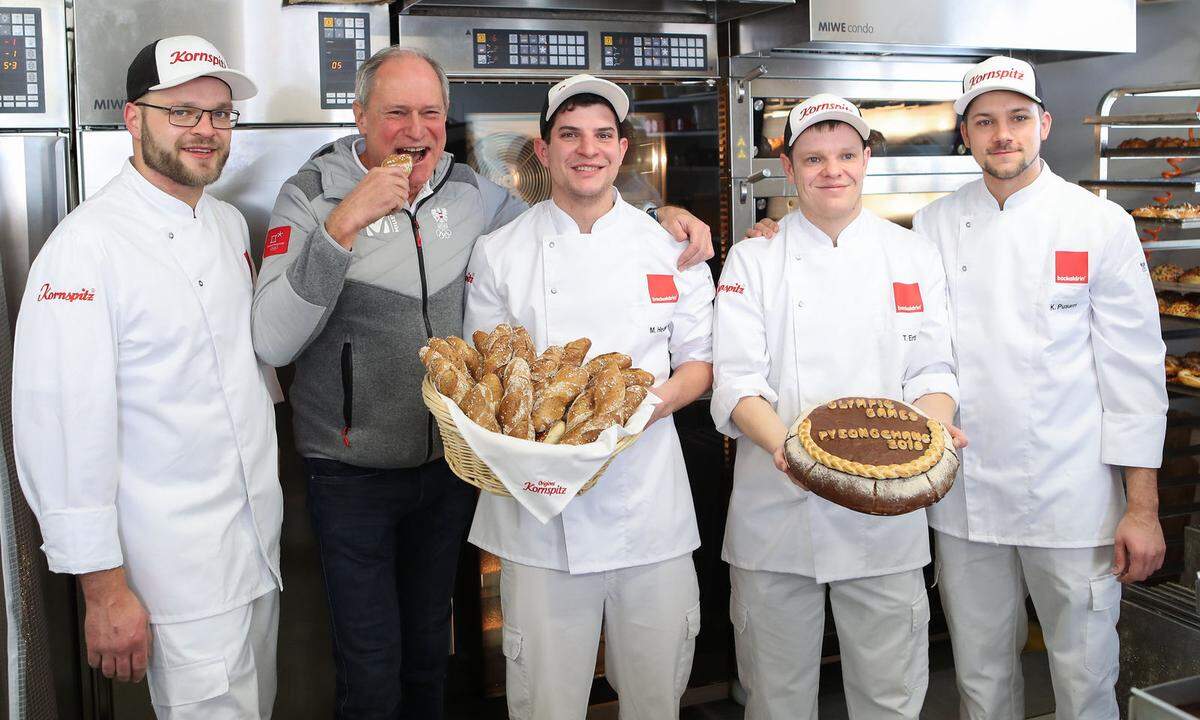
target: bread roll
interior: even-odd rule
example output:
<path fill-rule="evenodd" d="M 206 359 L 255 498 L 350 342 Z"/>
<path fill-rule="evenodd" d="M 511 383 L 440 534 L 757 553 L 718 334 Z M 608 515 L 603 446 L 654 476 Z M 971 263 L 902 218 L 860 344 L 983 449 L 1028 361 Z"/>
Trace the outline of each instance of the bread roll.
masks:
<path fill-rule="evenodd" d="M 570 445 L 579 445 L 594 442 L 603 431 L 614 424 L 616 420 L 615 416 L 609 415 L 594 415 L 590 419 L 565 432 L 559 444 Z"/>
<path fill-rule="evenodd" d="M 1175 281 L 1182 284 L 1193 284 L 1200 285 L 1200 267 L 1193 267 L 1181 273 Z"/>
<path fill-rule="evenodd" d="M 490 343 L 490 335 L 482 330 L 477 330 L 472 333 L 472 338 L 475 348 L 481 356 L 486 356 Z"/>
<path fill-rule="evenodd" d="M 468 374 L 442 355 L 428 347 L 423 347 L 419 352 L 419 356 L 428 369 L 428 373 L 431 381 L 440 394 L 450 398 L 461 407 L 466 396 L 473 384 Z"/>
<path fill-rule="evenodd" d="M 534 401 L 533 422 L 535 432 L 544 432 L 560 419 L 562 419 L 567 408 L 584 389 L 589 378 L 587 371 L 580 367 L 568 366 L 559 370 L 550 382 L 546 384 L 537 394 Z"/>
<path fill-rule="evenodd" d="M 617 365 L 619 370 L 624 370 L 632 367 L 632 360 L 628 354 L 617 352 L 610 352 L 598 356 L 587 362 L 585 366 L 594 375 L 602 364 L 613 364 Z"/>
<path fill-rule="evenodd" d="M 428 340 L 428 347 L 432 350 L 440 354 L 452 362 L 465 373 L 471 374 L 467 365 L 456 348 L 444 338 L 433 337 Z"/>
<path fill-rule="evenodd" d="M 625 383 L 620 370 L 617 364 L 609 362 L 602 365 L 599 371 L 594 374 L 592 379 L 593 385 L 592 391 L 594 407 L 594 416 L 606 416 L 615 419 L 619 417 L 626 393 Z"/>
<path fill-rule="evenodd" d="M 501 396 L 494 389 L 500 384 L 497 378 L 495 385 L 484 382 L 477 382 L 468 393 L 461 407 L 463 411 L 470 419 L 486 429 L 495 432 L 500 432 L 500 428 L 497 418 L 498 404 Z M 495 378 L 494 374 L 487 377 Z"/>
<path fill-rule="evenodd" d="M 546 444 L 558 444 L 565 433 L 566 426 L 564 421 L 558 420 L 549 430 L 537 436 L 537 440 Z"/>
<path fill-rule="evenodd" d="M 647 397 L 648 391 L 646 387 L 639 385 L 626 386 L 625 396 L 619 416 L 619 423 L 624 426 L 636 410 L 645 399 Z"/>
<path fill-rule="evenodd" d="M 545 350 L 534 362 L 531 366 L 531 374 L 536 394 L 552 378 L 559 368 L 564 350 L 562 346 L 552 345 Z"/>
<path fill-rule="evenodd" d="M 498 418 L 502 432 L 510 436 L 528 440 L 535 440 L 531 417 L 533 401 L 532 392 L 532 382 L 528 365 L 523 358 L 513 358 L 505 370 L 505 383 L 504 392 L 499 405 Z"/>
<path fill-rule="evenodd" d="M 465 363 L 469 372 L 476 381 L 483 375 L 482 370 L 483 361 L 482 356 L 479 352 L 462 338 L 457 336 L 448 336 L 447 341 L 457 352 L 459 356 Z"/>
<path fill-rule="evenodd" d="M 578 366 L 582 365 L 583 361 L 591 347 L 591 343 L 590 339 L 585 337 L 574 340 L 570 342 L 565 346 L 562 358 L 561 363 L 565 365 L 573 365 Z"/>
<path fill-rule="evenodd" d="M 1183 368 L 1177 374 L 1174 381 L 1194 388 L 1200 388 L 1200 371 L 1192 370 L 1187 368 Z"/>
<path fill-rule="evenodd" d="M 654 375 L 645 370 L 640 368 L 630 368 L 622 371 L 623 379 L 627 387 L 634 386 L 639 386 L 646 388 L 653 386 L 654 380 Z"/>
<path fill-rule="evenodd" d="M 513 334 L 511 326 L 501 323 L 490 335 L 488 341 L 488 350 L 483 355 L 482 374 L 497 373 L 503 369 L 514 357 L 513 346 Z"/>
<path fill-rule="evenodd" d="M 522 357 L 530 367 L 532 372 L 532 367 L 537 358 L 535 346 L 527 330 L 523 326 L 519 326 L 513 329 L 513 353 L 514 357 Z"/>
<path fill-rule="evenodd" d="M 571 404 L 565 417 L 566 427 L 568 431 L 590 419 L 593 413 L 594 407 L 592 392 L 590 389 L 581 393 Z"/>

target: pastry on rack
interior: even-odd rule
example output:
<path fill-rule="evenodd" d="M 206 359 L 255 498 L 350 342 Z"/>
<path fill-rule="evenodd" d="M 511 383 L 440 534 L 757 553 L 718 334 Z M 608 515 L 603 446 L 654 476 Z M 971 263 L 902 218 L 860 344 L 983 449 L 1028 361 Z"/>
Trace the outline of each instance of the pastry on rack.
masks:
<path fill-rule="evenodd" d="M 1153 281 L 1160 282 L 1175 282 L 1179 281 L 1179 277 L 1184 273 L 1184 269 L 1176 264 L 1167 262 L 1156 266 L 1151 269 L 1151 277 Z"/>
<path fill-rule="evenodd" d="M 1190 268 L 1179 275 L 1176 281 L 1181 284 L 1194 285 L 1200 285 L 1200 266 Z"/>
<path fill-rule="evenodd" d="M 1180 357 L 1173 355 L 1166 355 L 1164 363 L 1166 378 L 1168 382 L 1173 380 L 1179 372 L 1184 366 Z"/>
<path fill-rule="evenodd" d="M 1175 382 L 1194 388 L 1200 388 L 1200 370 L 1192 370 L 1185 367 L 1178 372 L 1174 379 Z"/>
<path fill-rule="evenodd" d="M 1142 149 L 1147 148 L 1150 146 L 1148 141 L 1142 138 L 1130 138 L 1121 142 L 1117 147 L 1119 149 Z"/>

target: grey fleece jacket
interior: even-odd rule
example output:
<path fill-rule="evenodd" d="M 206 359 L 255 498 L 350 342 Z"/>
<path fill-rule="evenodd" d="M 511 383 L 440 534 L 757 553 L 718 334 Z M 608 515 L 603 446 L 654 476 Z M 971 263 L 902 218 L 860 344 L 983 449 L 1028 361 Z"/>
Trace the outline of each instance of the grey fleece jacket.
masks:
<path fill-rule="evenodd" d="M 416 353 L 428 337 L 462 333 L 464 273 L 476 239 L 499 228 L 527 209 L 525 204 L 444 153 L 429 183 L 434 193 L 416 202 L 414 214 L 402 209 L 360 231 L 351 253 L 337 244 L 324 229 L 325 218 L 365 175 L 353 152 L 357 134 L 323 146 L 282 187 L 273 210 L 253 306 L 253 342 L 260 359 L 277 367 L 295 362 L 295 377 L 289 393 L 297 448 L 302 456 L 326 458 L 364 467 L 406 469 L 442 456 L 441 442 L 421 398 L 420 384 L 425 373 Z"/>

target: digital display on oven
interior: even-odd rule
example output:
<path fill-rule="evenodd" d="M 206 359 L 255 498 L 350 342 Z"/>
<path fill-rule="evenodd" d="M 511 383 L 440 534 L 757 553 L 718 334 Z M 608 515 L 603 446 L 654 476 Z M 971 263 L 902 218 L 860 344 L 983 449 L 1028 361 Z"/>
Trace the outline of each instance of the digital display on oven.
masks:
<path fill-rule="evenodd" d="M 532 32 L 516 30 L 488 29 L 474 29 L 474 68 L 510 68 L 583 69 L 588 67 L 588 32 Z"/>
<path fill-rule="evenodd" d="M 0 113 L 33 113 L 45 111 L 44 95 L 43 50 L 41 16 L 40 9 L 0 6 Z"/>
<path fill-rule="evenodd" d="M 602 46 L 602 68 L 609 69 L 639 70 L 650 69 L 705 69 L 707 56 L 706 35 L 603 32 L 601 36 Z"/>
<path fill-rule="evenodd" d="M 320 60 L 319 80 L 322 109 L 350 108 L 355 98 L 355 80 L 357 71 L 369 55 L 370 19 L 368 13 L 338 12 L 318 12 Z"/>

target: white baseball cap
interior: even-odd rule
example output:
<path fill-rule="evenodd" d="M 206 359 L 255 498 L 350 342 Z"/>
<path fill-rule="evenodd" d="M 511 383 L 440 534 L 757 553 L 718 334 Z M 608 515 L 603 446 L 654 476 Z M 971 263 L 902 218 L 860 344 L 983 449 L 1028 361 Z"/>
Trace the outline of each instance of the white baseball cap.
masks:
<path fill-rule="evenodd" d="M 127 96 L 130 101 L 136 100 L 151 91 L 171 88 L 201 77 L 213 77 L 221 80 L 229 86 L 233 100 L 246 100 L 257 94 L 257 87 L 244 73 L 229 68 L 223 56 L 212 43 L 198 36 L 184 35 L 164 38 L 154 41 L 142 49 L 130 64 L 127 75 Z"/>
<path fill-rule="evenodd" d="M 585 94 L 594 94 L 606 100 L 614 111 L 618 122 L 622 122 L 627 118 L 629 107 L 629 98 L 621 88 L 610 81 L 587 74 L 579 74 L 566 79 L 551 87 L 547 94 L 547 102 L 541 118 L 543 124 L 547 123 L 557 109 L 570 97 Z"/>
<path fill-rule="evenodd" d="M 986 92 L 997 90 L 1004 90 L 1018 93 L 1042 104 L 1033 67 L 1023 60 L 1002 56 L 993 56 L 975 65 L 964 75 L 962 83 L 962 96 L 955 101 L 954 108 L 957 114 L 963 115 L 973 99 Z"/>
<path fill-rule="evenodd" d="M 829 120 L 847 123 L 856 130 L 863 140 L 867 141 L 870 135 L 870 128 L 863 118 L 857 106 L 843 98 L 830 94 L 823 93 L 812 96 L 794 107 L 789 113 L 784 137 L 785 147 L 789 149 L 802 132 L 813 125 Z"/>

